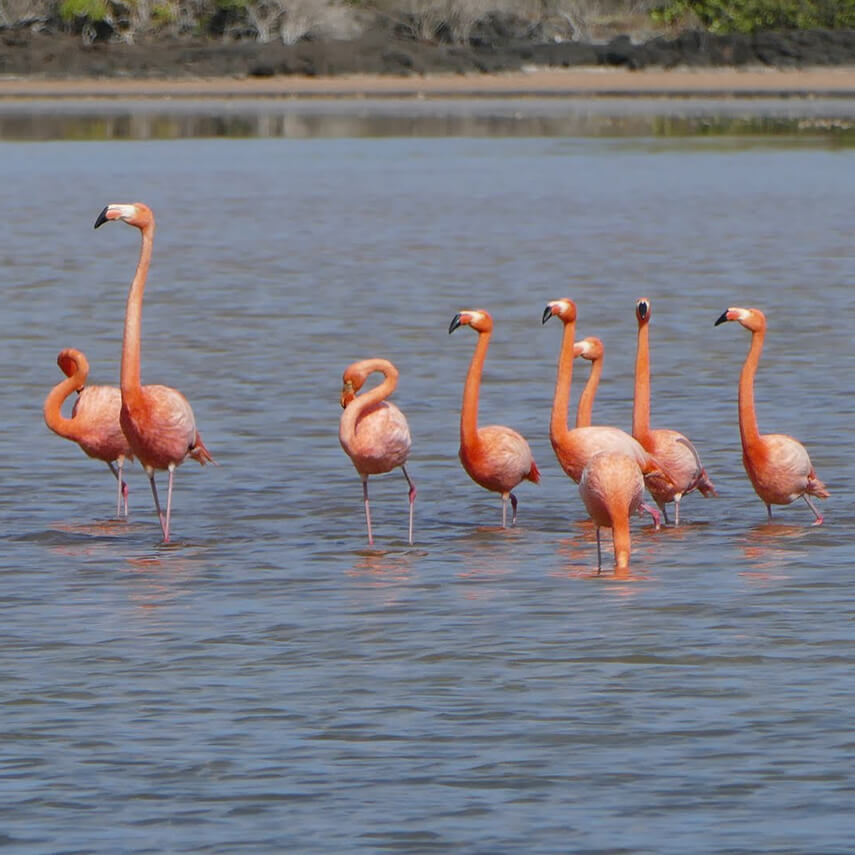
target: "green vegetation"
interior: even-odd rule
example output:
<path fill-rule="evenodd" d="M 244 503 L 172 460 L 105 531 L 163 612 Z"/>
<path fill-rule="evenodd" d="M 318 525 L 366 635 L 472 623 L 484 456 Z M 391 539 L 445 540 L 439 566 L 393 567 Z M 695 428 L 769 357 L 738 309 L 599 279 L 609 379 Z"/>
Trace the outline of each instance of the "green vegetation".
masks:
<path fill-rule="evenodd" d="M 844 29 L 855 28 L 855 0 L 669 0 L 653 12 L 654 18 L 670 25 L 690 24 L 694 21 L 713 33 L 753 33 L 766 30 L 829 29 Z"/>
<path fill-rule="evenodd" d="M 106 20 L 109 13 L 106 0 L 63 0 L 59 5 L 59 16 L 66 24 L 81 20 L 86 20 L 93 23 L 98 23 Z"/>

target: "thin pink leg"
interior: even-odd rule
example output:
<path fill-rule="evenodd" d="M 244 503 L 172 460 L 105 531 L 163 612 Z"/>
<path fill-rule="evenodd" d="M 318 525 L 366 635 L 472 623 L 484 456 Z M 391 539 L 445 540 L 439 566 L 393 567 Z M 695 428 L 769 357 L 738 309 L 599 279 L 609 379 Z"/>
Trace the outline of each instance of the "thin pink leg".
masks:
<path fill-rule="evenodd" d="M 409 503 L 409 528 L 408 532 L 409 536 L 409 545 L 413 546 L 413 529 L 414 503 L 417 492 L 414 484 L 407 472 L 405 466 L 402 465 L 402 471 L 409 485 L 408 499 Z"/>
<path fill-rule="evenodd" d="M 660 515 L 658 510 L 650 505 L 643 502 L 640 506 L 640 510 L 650 514 L 654 524 L 654 528 L 656 531 L 660 531 Z"/>
<path fill-rule="evenodd" d="M 168 530 L 167 521 L 162 512 L 161 509 L 154 479 L 154 470 L 152 470 L 149 476 L 151 486 L 155 504 L 164 537 L 164 542 L 168 542 Z"/>
<path fill-rule="evenodd" d="M 362 476 L 363 492 L 365 514 L 368 534 L 368 540 L 369 546 L 373 546 L 373 539 L 369 505 L 368 494 L 368 476 Z"/>
<path fill-rule="evenodd" d="M 117 458 L 118 468 L 111 462 L 107 462 L 108 467 L 117 481 L 117 518 L 122 518 L 122 504 L 124 501 L 124 516 L 127 517 L 128 513 L 127 497 L 128 493 L 128 489 L 127 485 L 123 480 L 123 472 L 124 456 Z"/>
<path fill-rule="evenodd" d="M 173 484 L 175 465 L 170 463 L 169 467 L 168 490 L 167 500 L 166 523 L 166 527 L 164 533 L 164 543 L 169 543 L 169 534 L 171 514 L 171 505 L 173 488 Z"/>
<path fill-rule="evenodd" d="M 598 573 L 600 573 L 602 565 L 601 556 L 601 530 L 600 526 L 596 526 L 597 555 L 598 559 Z"/>

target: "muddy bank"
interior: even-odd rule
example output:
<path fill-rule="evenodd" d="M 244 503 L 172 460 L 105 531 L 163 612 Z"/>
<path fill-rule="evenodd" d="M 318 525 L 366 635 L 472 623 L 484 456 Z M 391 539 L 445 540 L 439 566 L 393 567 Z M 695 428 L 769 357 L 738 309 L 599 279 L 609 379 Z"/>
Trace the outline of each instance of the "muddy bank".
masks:
<path fill-rule="evenodd" d="M 280 42 L 230 41 L 184 38 L 143 38 L 130 45 L 107 40 L 85 45 L 79 36 L 17 29 L 0 30 L 0 75 L 59 78 L 135 78 L 324 76 L 364 74 L 369 75 L 490 74 L 519 71 L 534 66 L 542 68 L 603 67 L 629 70 L 689 68 L 700 69 L 764 67 L 782 69 L 855 66 L 855 31 L 810 31 L 723 36 L 689 31 L 673 39 L 659 37 L 636 45 L 628 36 L 619 36 L 604 44 L 546 41 L 523 37 L 497 27 L 480 29 L 466 46 L 422 41 L 404 36 L 378 24 L 350 41 L 306 40 L 290 46 Z"/>

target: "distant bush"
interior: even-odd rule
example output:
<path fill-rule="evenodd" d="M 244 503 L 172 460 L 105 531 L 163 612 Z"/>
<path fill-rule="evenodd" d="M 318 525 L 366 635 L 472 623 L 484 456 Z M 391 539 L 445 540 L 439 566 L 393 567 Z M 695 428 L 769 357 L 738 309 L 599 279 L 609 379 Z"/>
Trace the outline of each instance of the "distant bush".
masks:
<path fill-rule="evenodd" d="M 855 0 L 669 0 L 652 13 L 654 18 L 670 25 L 695 21 L 710 31 L 716 33 L 751 33 L 770 30 L 823 29 L 844 29 L 855 28 Z"/>

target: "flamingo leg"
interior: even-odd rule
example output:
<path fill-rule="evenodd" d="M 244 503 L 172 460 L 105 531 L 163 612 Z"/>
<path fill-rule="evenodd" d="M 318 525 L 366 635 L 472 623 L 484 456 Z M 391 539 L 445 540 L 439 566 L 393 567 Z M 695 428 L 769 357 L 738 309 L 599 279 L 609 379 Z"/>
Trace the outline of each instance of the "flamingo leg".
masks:
<path fill-rule="evenodd" d="M 409 486 L 408 500 L 409 504 L 409 527 L 408 531 L 409 537 L 409 545 L 413 546 L 413 526 L 414 504 L 417 491 L 413 482 L 407 472 L 405 466 L 402 465 L 401 468 L 405 478 Z"/>
<path fill-rule="evenodd" d="M 158 516 L 164 537 L 164 542 L 168 542 L 168 528 L 166 519 L 162 513 L 156 488 L 154 476 L 154 470 L 152 469 L 149 474 L 149 478 L 155 504 Z"/>
<path fill-rule="evenodd" d="M 662 514 L 663 520 L 666 525 L 670 523 L 669 522 L 667 511 L 667 508 L 665 504 L 662 504 L 658 506 Z M 657 527 L 658 529 L 658 524 Z"/>
<path fill-rule="evenodd" d="M 509 496 L 511 502 L 512 510 L 512 527 L 515 526 L 517 517 L 517 509 L 518 501 L 515 495 L 510 491 Z"/>
<path fill-rule="evenodd" d="M 368 494 L 368 475 L 362 477 L 364 508 L 368 534 L 368 540 L 369 546 L 373 546 L 373 539 L 371 521 Z"/>
<path fill-rule="evenodd" d="M 680 501 L 682 497 L 682 494 L 677 494 L 674 499 L 675 505 L 675 509 L 674 514 L 675 518 L 674 523 L 675 527 L 679 527 L 679 517 Z"/>
<path fill-rule="evenodd" d="M 117 481 L 117 517 L 121 518 L 122 514 L 121 510 L 124 499 L 124 516 L 127 517 L 128 513 L 128 506 L 127 501 L 128 489 L 127 485 L 123 480 L 123 474 L 124 456 L 120 456 L 117 460 L 118 468 L 111 462 L 106 463 Z"/>
<path fill-rule="evenodd" d="M 767 504 L 766 506 L 767 510 L 767 515 L 769 520 L 772 520 L 772 511 L 771 504 Z"/>
<path fill-rule="evenodd" d="M 598 564 L 597 569 L 600 574 L 602 566 L 601 553 L 601 530 L 600 526 L 596 526 L 596 532 L 597 552 Z"/>
<path fill-rule="evenodd" d="M 823 516 L 817 509 L 808 497 L 807 494 L 803 494 L 802 498 L 803 497 L 810 508 L 814 514 L 816 518 L 812 525 L 818 526 L 823 524 Z"/>
<path fill-rule="evenodd" d="M 173 487 L 175 464 L 170 464 L 168 468 L 169 470 L 168 488 L 167 499 L 166 524 L 164 535 L 164 543 L 169 542 L 169 533 L 171 514 L 171 506 Z"/>

